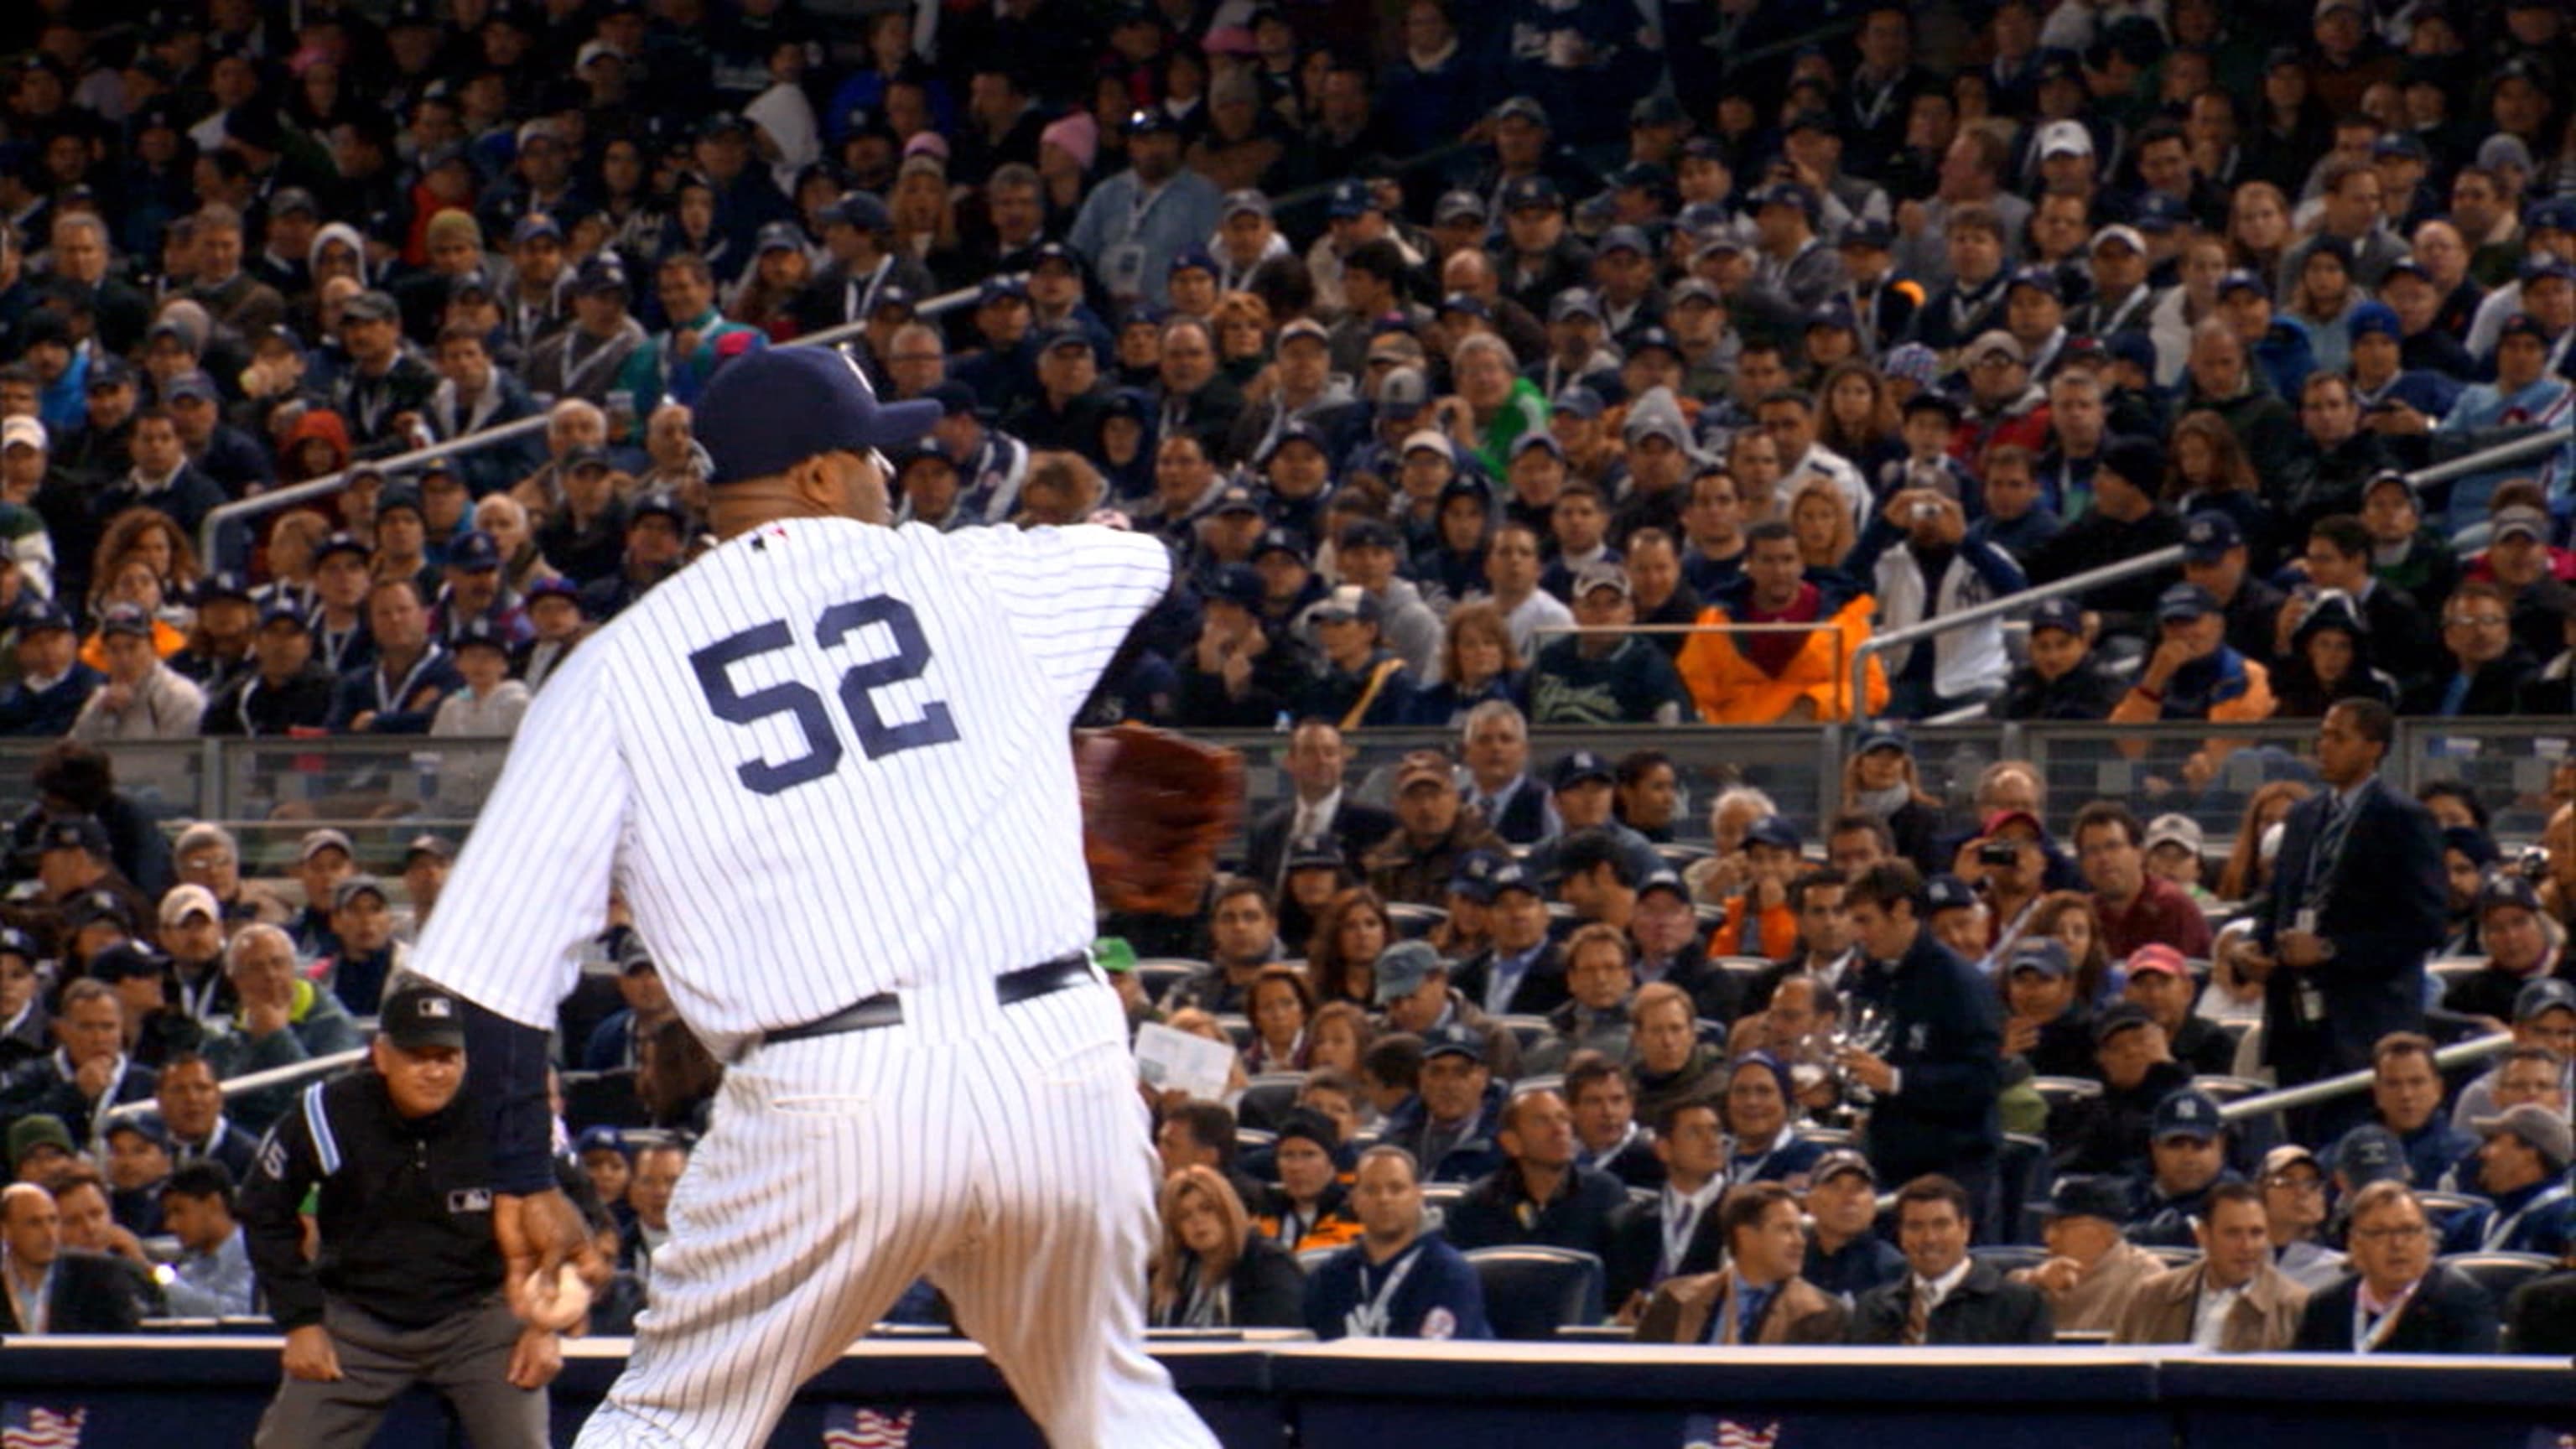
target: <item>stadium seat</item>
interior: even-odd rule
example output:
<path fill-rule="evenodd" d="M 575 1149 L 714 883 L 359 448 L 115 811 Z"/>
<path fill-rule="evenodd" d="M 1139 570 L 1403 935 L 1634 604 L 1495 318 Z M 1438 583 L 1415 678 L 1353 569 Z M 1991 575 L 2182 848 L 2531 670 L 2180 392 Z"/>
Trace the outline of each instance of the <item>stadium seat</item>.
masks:
<path fill-rule="evenodd" d="M 2491 1209 L 2493 1203 L 2485 1197 L 2473 1194 L 2420 1191 L 2415 1195 L 2437 1239 L 2449 1232 L 2463 1217 Z"/>
<path fill-rule="evenodd" d="M 1559 1325 L 1554 1337 L 1561 1342 L 1612 1343 L 1630 1343 L 1635 1341 L 1635 1330 L 1627 1325 L 1606 1324 L 1577 1324 Z"/>
<path fill-rule="evenodd" d="M 1218 1026 L 1229 1034 L 1238 1049 L 1249 1047 L 1254 1039 L 1253 1029 L 1247 1016 L 1235 1013 L 1216 1013 L 1215 1019 Z"/>
<path fill-rule="evenodd" d="M 560 1075 L 566 1123 L 575 1132 L 590 1126 L 633 1128 L 649 1126 L 652 1119 L 637 1095 L 635 1071 L 623 1069 L 603 1072 L 565 1072 Z"/>
<path fill-rule="evenodd" d="M 1464 1183 L 1446 1182 L 1423 1183 L 1421 1190 L 1427 1220 L 1425 1229 L 1436 1226 L 1439 1220 L 1444 1220 L 1447 1213 L 1466 1193 L 1468 1185 Z"/>
<path fill-rule="evenodd" d="M 2098 1099 L 2104 1090 L 2101 1082 L 2086 1078 L 2039 1076 L 2031 1079 L 2031 1085 L 2048 1105 L 2053 1121 L 2059 1112 L 2073 1105 Z"/>
<path fill-rule="evenodd" d="M 2201 1075 L 2193 1078 L 2190 1085 L 2221 1103 L 2221 1105 L 2274 1090 L 2269 1084 L 2251 1078 L 2221 1075 Z"/>
<path fill-rule="evenodd" d="M 1236 1133 L 1236 1149 L 1238 1156 L 1256 1151 L 1266 1153 L 1276 1149 L 1276 1135 L 1269 1131 L 1250 1127 L 1238 1126 Z"/>
<path fill-rule="evenodd" d="M 1385 906 L 1388 917 L 1398 933 L 1406 939 L 1418 939 L 1426 936 L 1447 921 L 1447 912 L 1439 907 L 1408 902 L 1390 902 Z"/>
<path fill-rule="evenodd" d="M 2439 1259 L 2443 1264 L 2458 1270 L 2480 1284 L 2501 1308 L 2521 1284 L 2556 1271 L 2556 1263 L 2546 1255 L 2514 1252 L 2479 1252 L 2452 1255 Z"/>
<path fill-rule="evenodd" d="M 1149 999 L 1159 1003 L 1174 985 L 1205 968 L 1207 963 L 1186 958 L 1150 958 L 1140 960 L 1134 968 Z"/>
<path fill-rule="evenodd" d="M 1274 1130 L 1292 1107 L 1304 1084 L 1304 1075 L 1295 1073 L 1266 1073 L 1252 1077 L 1237 1105 L 1237 1119 L 1243 1126 Z"/>
<path fill-rule="evenodd" d="M 2000 1190 L 1999 1217 L 1994 1234 L 2003 1243 L 2021 1244 L 2036 1240 L 2038 1224 L 2028 1210 L 2029 1205 L 2047 1198 L 2051 1177 L 2049 1145 L 2043 1138 L 2031 1134 L 2005 1134 L 1998 1160 Z"/>
<path fill-rule="evenodd" d="M 1693 909 L 1701 933 L 1712 933 L 1725 922 L 1727 912 L 1723 906 L 1709 903 L 1694 903 Z"/>
<path fill-rule="evenodd" d="M 1769 970 L 1775 963 L 1761 956 L 1734 955 L 1714 958 L 1713 964 L 1731 973 L 1746 977 L 1758 975 Z"/>
<path fill-rule="evenodd" d="M 1709 846 L 1685 842 L 1667 841 L 1654 843 L 1653 849 L 1674 871 L 1679 872 L 1697 861 L 1710 858 L 1713 853 Z"/>
<path fill-rule="evenodd" d="M 1522 1050 L 1527 1051 L 1552 1033 L 1553 1029 L 1547 1017 L 1539 1015 L 1512 1013 L 1498 1016 L 1492 1019 L 1513 1033 Z"/>
<path fill-rule="evenodd" d="M 1476 1270 L 1484 1293 L 1487 1317 L 1499 1339 L 1551 1340 L 1562 1325 L 1597 1323 L 1603 1317 L 1604 1269 L 1597 1255 L 1576 1250 L 1520 1244 L 1471 1250 L 1464 1256 Z"/>

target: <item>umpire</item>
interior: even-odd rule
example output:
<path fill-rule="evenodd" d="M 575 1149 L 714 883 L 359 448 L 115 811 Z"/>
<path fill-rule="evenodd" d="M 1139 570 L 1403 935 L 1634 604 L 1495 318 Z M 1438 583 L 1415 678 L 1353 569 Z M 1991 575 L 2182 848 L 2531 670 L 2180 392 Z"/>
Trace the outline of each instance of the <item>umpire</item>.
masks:
<path fill-rule="evenodd" d="M 503 1261 L 494 1238 L 488 1134 L 482 1117 L 457 1099 L 465 1068 L 464 1011 L 456 997 L 432 987 L 411 984 L 385 999 L 368 1069 L 307 1089 L 265 1138 L 241 1200 L 249 1251 L 273 1315 L 286 1334 L 283 1382 L 257 1433 L 259 1449 L 366 1444 L 392 1401 L 415 1382 L 445 1394 L 477 1449 L 547 1443 L 547 1385 L 562 1364 L 556 1335 L 523 1329 L 503 1297 Z M 309 1263 L 303 1254 L 300 1209 L 318 1184 L 319 1255 Z"/>

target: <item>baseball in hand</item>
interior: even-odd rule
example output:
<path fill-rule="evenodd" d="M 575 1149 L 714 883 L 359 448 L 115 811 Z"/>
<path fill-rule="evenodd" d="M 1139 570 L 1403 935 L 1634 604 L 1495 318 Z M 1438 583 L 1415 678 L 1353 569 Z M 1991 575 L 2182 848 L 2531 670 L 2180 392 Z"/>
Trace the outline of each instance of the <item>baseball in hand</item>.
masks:
<path fill-rule="evenodd" d="M 559 1268 L 551 1292 L 539 1281 L 539 1272 L 531 1271 L 527 1295 L 534 1309 L 533 1327 L 556 1332 L 568 1332 L 579 1326 L 592 1305 L 592 1292 L 573 1265 L 566 1263 Z"/>

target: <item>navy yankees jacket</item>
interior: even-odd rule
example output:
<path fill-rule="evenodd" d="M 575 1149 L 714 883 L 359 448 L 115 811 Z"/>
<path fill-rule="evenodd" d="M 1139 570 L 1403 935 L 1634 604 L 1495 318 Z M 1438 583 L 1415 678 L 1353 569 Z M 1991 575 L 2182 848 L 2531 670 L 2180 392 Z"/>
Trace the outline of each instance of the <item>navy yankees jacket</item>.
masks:
<path fill-rule="evenodd" d="M 1382 1265 L 1369 1262 L 1363 1243 L 1352 1243 L 1327 1260 L 1307 1279 L 1304 1300 L 1305 1324 L 1321 1341 L 1349 1337 L 1491 1339 L 1480 1281 L 1465 1257 L 1434 1230 Z M 1372 1300 L 1399 1271 L 1403 1274 L 1382 1306 L 1382 1321 L 1371 1315 Z"/>
<path fill-rule="evenodd" d="M 1998 1104 L 2000 1090 L 2001 1002 L 1972 966 L 1935 940 L 1925 927 L 1889 978 L 1886 1010 L 1893 1024 L 1884 1057 L 1900 1074 L 1900 1092 L 1881 1094 L 1868 1119 L 1869 1152 L 1882 1181 L 1899 1183 L 1928 1172 L 1952 1172 L 1963 1165 L 1990 1161 L 1999 1150 L 2002 1133 Z"/>

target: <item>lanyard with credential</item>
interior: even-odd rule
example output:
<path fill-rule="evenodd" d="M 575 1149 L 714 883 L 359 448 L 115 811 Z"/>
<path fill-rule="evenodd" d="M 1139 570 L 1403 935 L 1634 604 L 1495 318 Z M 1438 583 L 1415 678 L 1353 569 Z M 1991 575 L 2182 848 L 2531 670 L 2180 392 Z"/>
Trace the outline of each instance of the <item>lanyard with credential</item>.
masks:
<path fill-rule="evenodd" d="M 1401 1285 L 1421 1256 L 1422 1244 L 1417 1239 L 1392 1266 L 1381 1286 L 1365 1305 L 1351 1310 L 1345 1320 L 1346 1333 L 1355 1337 L 1387 1336 L 1391 1303 Z M 1362 1276 L 1365 1283 L 1366 1265 L 1363 1261 Z"/>
<path fill-rule="evenodd" d="M 2393 1335 L 2420 1284 L 2420 1280 L 2406 1289 L 2379 1319 L 2375 1325 L 2369 1324 L 2367 1310 L 2363 1305 L 2360 1292 L 2356 1290 L 2354 1315 L 2354 1337 L 2356 1354 L 2367 1354 L 2379 1351 Z"/>
<path fill-rule="evenodd" d="M 2568 1198 L 2571 1191 L 2566 1185 L 2559 1185 L 2539 1194 L 2510 1215 L 2491 1225 L 2481 1243 L 2484 1251 L 2496 1251 L 2500 1245 L 2508 1240 L 2525 1216 L 2534 1210 Z"/>

